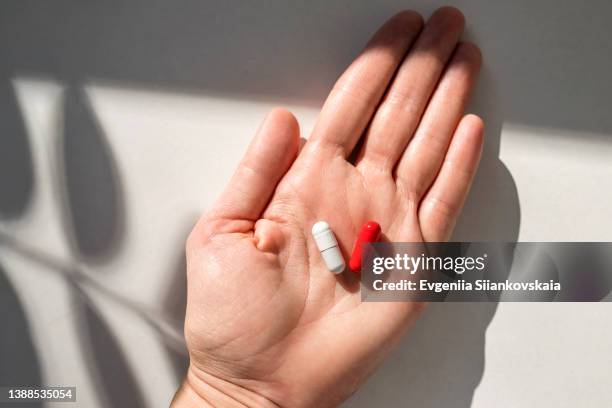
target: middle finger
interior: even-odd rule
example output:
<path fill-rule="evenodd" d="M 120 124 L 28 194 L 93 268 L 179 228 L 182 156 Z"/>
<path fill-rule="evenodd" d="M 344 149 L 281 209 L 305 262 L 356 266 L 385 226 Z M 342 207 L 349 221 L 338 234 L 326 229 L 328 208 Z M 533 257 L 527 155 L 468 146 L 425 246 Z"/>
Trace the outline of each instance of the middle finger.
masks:
<path fill-rule="evenodd" d="M 391 174 L 416 128 L 432 93 L 446 64 L 457 44 L 464 27 L 464 18 L 460 11 L 451 7 L 444 7 L 434 12 L 427 23 L 414 48 L 407 56 L 398 71 L 395 78 L 373 118 L 357 161 L 358 167 L 365 170 L 377 169 Z"/>

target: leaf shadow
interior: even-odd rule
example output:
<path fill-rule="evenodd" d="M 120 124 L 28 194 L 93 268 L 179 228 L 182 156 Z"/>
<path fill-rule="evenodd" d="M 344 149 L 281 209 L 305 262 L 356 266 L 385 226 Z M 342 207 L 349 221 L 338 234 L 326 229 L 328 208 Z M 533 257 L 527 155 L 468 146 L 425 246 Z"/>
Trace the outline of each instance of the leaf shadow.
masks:
<path fill-rule="evenodd" d="M 8 81 L 4 81 L 0 86 L 0 218 L 17 218 L 24 212 L 31 197 L 34 185 L 34 175 L 32 153 L 22 114 L 18 105 L 14 89 Z"/>
<path fill-rule="evenodd" d="M 0 332 L 0 386 L 42 386 L 42 375 L 38 352 L 34 344 L 26 315 L 17 292 L 9 280 L 0 264 L 0 318 L 3 328 Z M 25 404 L 19 404 L 20 407 L 28 407 L 37 408 L 42 407 L 42 402 L 32 402 Z"/>
<path fill-rule="evenodd" d="M 84 352 L 85 358 L 91 377 L 98 386 L 97 390 L 103 406 L 111 408 L 137 408 L 146 406 L 142 391 L 118 341 L 101 314 L 87 295 L 72 282 L 75 306 L 79 312 L 80 326 L 82 332 L 79 338 Z"/>
<path fill-rule="evenodd" d="M 59 144 L 58 155 L 61 168 L 58 174 L 62 177 L 57 184 L 60 201 L 63 205 L 63 219 L 66 230 L 71 232 L 71 245 L 74 257 L 90 263 L 98 263 L 106 261 L 120 249 L 125 233 L 125 216 L 123 192 L 117 168 L 105 134 L 84 91 L 70 86 L 64 93 L 64 113 L 63 130 Z"/>

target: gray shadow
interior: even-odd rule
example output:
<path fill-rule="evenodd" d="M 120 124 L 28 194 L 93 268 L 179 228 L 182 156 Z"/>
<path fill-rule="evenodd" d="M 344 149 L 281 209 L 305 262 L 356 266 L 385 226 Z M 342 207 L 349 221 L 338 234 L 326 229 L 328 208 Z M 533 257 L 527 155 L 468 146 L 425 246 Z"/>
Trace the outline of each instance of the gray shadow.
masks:
<path fill-rule="evenodd" d="M 120 247 L 123 241 L 125 229 L 124 201 L 120 178 L 112 152 L 92 107 L 83 90 L 70 86 L 64 93 L 63 116 L 63 127 L 58 149 L 61 169 L 56 173 L 60 176 L 57 184 L 59 201 L 63 204 L 65 230 L 70 232 L 73 254 L 77 258 L 91 263 L 103 261 L 114 255 Z"/>
<path fill-rule="evenodd" d="M 6 218 L 17 218 L 22 215 L 27 207 L 33 189 L 34 175 L 30 143 L 27 136 L 24 121 L 11 83 L 5 79 L 0 82 L 0 220 Z"/>
<path fill-rule="evenodd" d="M 96 389 L 103 407 L 114 408 L 145 408 L 143 395 L 132 369 L 129 364 L 120 345 L 102 316 L 95 307 L 93 303 L 81 289 L 72 283 L 74 298 L 74 304 L 80 319 L 79 325 L 82 330 L 79 340 L 85 356 L 85 361 L 91 376 L 97 385 Z"/>
<path fill-rule="evenodd" d="M 333 2 L 318 0 L 304 4 L 275 0 L 266 3 L 184 0 L 172 6 L 161 0 L 78 4 L 65 0 L 46 4 L 30 1 L 3 1 L 0 10 L 0 55 L 5 67 L 5 75 L 37 73 L 73 83 L 91 79 L 100 79 L 157 87 L 261 99 L 289 99 L 318 106 L 341 71 L 356 54 L 376 27 L 392 14 L 404 8 L 413 8 L 426 15 L 444 2 L 387 0 L 373 2 L 344 0 Z M 608 19 L 612 6 L 606 0 L 594 0 L 587 4 L 520 0 L 502 3 L 479 0 L 463 0 L 455 3 L 465 14 L 486 59 L 494 65 L 505 121 L 535 126 L 581 130 L 607 134 L 612 130 L 612 118 L 608 108 L 612 85 L 609 76 L 612 60 L 609 41 L 612 31 Z"/>
<path fill-rule="evenodd" d="M 0 265 L 0 321 L 3 327 L 0 331 L 0 387 L 9 386 L 39 386 L 43 384 L 38 352 L 34 344 L 27 317 L 20 300 L 19 296 Z M 41 402 L 20 404 L 19 406 L 35 408 L 43 407 Z"/>
<path fill-rule="evenodd" d="M 550 253 L 555 260 L 559 271 L 559 280 L 564 290 L 556 296 L 555 300 L 568 302 L 603 301 L 612 291 L 612 272 L 609 267 L 612 263 L 611 243 L 560 243 Z"/>

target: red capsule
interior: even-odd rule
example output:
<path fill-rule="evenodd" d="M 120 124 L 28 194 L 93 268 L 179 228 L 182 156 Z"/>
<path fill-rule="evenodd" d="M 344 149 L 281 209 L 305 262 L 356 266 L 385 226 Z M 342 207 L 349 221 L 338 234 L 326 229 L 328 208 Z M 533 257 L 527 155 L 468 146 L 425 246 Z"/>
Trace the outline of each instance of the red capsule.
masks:
<path fill-rule="evenodd" d="M 363 244 L 377 242 L 381 232 L 381 227 L 376 221 L 369 221 L 363 225 L 360 231 L 349 262 L 349 267 L 352 272 L 358 273 L 361 271 L 362 261 L 362 248 Z"/>

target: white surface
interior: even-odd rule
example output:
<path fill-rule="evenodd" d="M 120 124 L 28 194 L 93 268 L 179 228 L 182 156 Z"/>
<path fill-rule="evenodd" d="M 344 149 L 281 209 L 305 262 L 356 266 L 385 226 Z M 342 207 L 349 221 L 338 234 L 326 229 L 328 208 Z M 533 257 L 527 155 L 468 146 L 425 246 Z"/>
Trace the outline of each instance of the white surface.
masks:
<path fill-rule="evenodd" d="M 79 407 L 109 406 L 91 369 L 91 351 L 77 340 L 83 337 L 80 317 L 61 267 L 77 267 L 85 277 L 88 296 L 115 337 L 142 392 L 145 406 L 166 407 L 177 382 L 166 350 L 172 336 L 158 334 L 177 318 L 166 311 L 163 300 L 180 277 L 183 242 L 189 227 L 220 191 L 269 107 L 283 103 L 297 114 L 305 136 L 314 122 L 323 93 L 378 23 L 407 3 L 406 2 L 318 3 L 307 9 L 275 3 L 268 8 L 217 6 L 215 13 L 195 4 L 169 10 L 158 4 L 125 7 L 121 12 L 103 6 L 72 9 L 66 2 L 48 10 L 15 7 L 1 30 L 2 46 L 30 140 L 36 177 L 29 205 L 19 219 L 0 220 L 0 230 L 14 238 L 19 246 L 0 244 L 0 261 L 24 306 L 47 384 L 79 386 Z M 610 26 L 606 21 L 610 8 L 607 3 L 510 2 L 461 2 L 470 22 L 467 34 L 482 45 L 486 64 L 473 109 L 487 120 L 487 141 L 483 166 L 456 235 L 457 239 L 563 241 L 610 240 L 612 126 L 609 118 Z M 539 407 L 612 406 L 610 363 L 612 354 L 612 310 L 609 304 L 435 304 L 429 310 L 388 362 L 345 406 L 351 408 L 376 406 L 461 407 Z M 126 226 L 120 249 L 102 263 L 72 260 L 69 231 L 62 225 L 55 152 L 65 87 L 83 88 L 103 129 L 121 179 Z M 427 14 L 435 5 L 422 2 L 413 6 Z M 33 261 L 32 253 L 39 253 L 50 262 Z"/>

